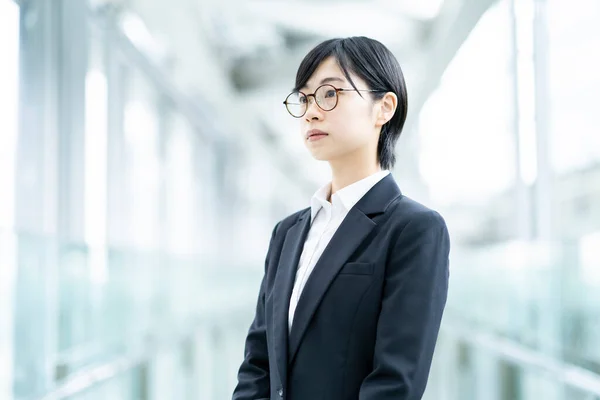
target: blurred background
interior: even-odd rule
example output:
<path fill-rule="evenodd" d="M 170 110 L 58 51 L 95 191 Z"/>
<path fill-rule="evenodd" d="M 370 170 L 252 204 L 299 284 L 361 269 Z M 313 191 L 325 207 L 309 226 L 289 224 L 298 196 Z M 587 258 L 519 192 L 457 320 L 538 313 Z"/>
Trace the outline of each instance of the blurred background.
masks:
<path fill-rule="evenodd" d="M 221 400 L 230 398 L 243 352 L 244 339 L 253 314 L 270 233 L 276 221 L 308 205 L 312 193 L 330 178 L 327 164 L 313 161 L 304 147 L 297 124 L 281 103 L 293 86 L 297 65 L 310 48 L 329 37 L 366 35 L 384 42 L 404 67 L 409 93 L 409 117 L 397 147 L 398 163 L 393 172 L 405 194 L 442 212 L 452 234 L 450 293 L 426 395 L 426 400 L 600 400 L 600 132 L 598 125 L 600 82 L 600 2 L 596 0 L 359 0 L 352 1 L 216 0 L 0 0 L 0 400 L 59 399 Z"/>

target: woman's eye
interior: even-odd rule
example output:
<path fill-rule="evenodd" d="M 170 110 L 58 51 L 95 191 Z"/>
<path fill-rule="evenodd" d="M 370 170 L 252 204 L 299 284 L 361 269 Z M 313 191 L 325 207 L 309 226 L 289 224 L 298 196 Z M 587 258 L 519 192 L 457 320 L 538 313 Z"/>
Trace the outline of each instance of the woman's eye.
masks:
<path fill-rule="evenodd" d="M 304 97 L 300 97 L 299 99 L 299 103 L 302 104 L 306 104 L 307 102 L 307 98 L 303 96 Z"/>
<path fill-rule="evenodd" d="M 334 90 L 328 90 L 325 95 L 326 99 L 327 98 L 335 97 L 336 95 L 336 91 Z"/>

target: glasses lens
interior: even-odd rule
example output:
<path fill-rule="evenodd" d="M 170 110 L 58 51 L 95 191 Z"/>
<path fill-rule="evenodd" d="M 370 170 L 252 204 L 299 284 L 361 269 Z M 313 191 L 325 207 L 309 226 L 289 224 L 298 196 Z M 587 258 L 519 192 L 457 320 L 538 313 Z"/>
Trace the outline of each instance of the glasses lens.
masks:
<path fill-rule="evenodd" d="M 288 111 L 292 116 L 296 117 L 300 117 L 305 114 L 306 108 L 306 98 L 303 93 L 296 92 L 292 92 L 286 99 L 286 106 Z"/>
<path fill-rule="evenodd" d="M 337 92 L 334 86 L 328 85 L 324 85 L 319 87 L 315 93 L 317 103 L 323 110 L 327 111 L 331 111 L 337 104 Z"/>

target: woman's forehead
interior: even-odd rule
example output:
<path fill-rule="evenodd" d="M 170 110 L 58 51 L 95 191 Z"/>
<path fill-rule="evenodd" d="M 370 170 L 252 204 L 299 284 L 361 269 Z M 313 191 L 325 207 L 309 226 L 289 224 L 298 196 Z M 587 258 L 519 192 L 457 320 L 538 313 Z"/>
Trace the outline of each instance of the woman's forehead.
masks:
<path fill-rule="evenodd" d="M 335 59 L 334 57 L 329 57 L 318 66 L 303 88 L 306 89 L 315 89 L 319 86 L 326 83 L 336 85 L 348 83 L 342 70 Z"/>

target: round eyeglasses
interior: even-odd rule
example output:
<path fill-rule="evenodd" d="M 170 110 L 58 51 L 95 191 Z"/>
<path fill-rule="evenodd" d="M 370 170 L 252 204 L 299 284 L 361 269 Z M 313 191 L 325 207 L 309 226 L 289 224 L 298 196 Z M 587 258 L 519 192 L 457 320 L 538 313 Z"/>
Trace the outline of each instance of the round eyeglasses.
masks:
<path fill-rule="evenodd" d="M 296 91 L 289 94 L 283 104 L 285 104 L 287 110 L 294 118 L 300 118 L 305 115 L 308 108 L 308 98 L 313 97 L 318 107 L 325 111 L 331 111 L 338 105 L 338 92 L 346 91 L 369 92 L 383 92 L 380 90 L 372 90 L 366 89 L 362 90 L 351 88 L 337 88 L 329 84 L 325 84 L 318 87 L 313 94 L 306 94 L 300 91 Z"/>

